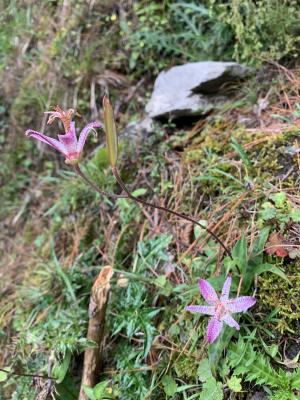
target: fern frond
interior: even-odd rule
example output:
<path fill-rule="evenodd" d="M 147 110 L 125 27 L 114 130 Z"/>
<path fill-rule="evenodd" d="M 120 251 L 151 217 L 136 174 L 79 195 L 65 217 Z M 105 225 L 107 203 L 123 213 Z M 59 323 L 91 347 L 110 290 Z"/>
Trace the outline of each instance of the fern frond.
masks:
<path fill-rule="evenodd" d="M 285 386 L 285 382 L 282 382 L 282 379 L 280 379 L 280 375 L 271 367 L 269 360 L 261 355 L 257 355 L 256 360 L 250 366 L 246 375 L 246 380 L 251 381 L 255 380 L 256 384 L 261 384 L 259 385 L 265 384 L 272 387 L 280 387 Z"/>
<path fill-rule="evenodd" d="M 299 400 L 299 398 L 294 394 L 290 391 L 282 390 L 278 390 L 280 391 L 276 391 L 271 397 L 270 400 Z"/>
<path fill-rule="evenodd" d="M 294 389 L 300 389 L 300 368 L 298 368 L 291 376 L 291 387 Z"/>
<path fill-rule="evenodd" d="M 254 381 L 258 384 L 265 384 L 272 387 L 277 387 L 281 388 L 287 386 L 289 381 L 285 374 L 283 376 L 275 371 L 271 366 L 269 360 L 265 357 L 256 353 L 251 343 L 245 343 L 242 338 L 239 338 L 238 342 L 229 347 L 228 356 L 229 366 L 234 369 L 234 375 L 241 375 L 245 376 L 245 379 L 249 381 Z"/>

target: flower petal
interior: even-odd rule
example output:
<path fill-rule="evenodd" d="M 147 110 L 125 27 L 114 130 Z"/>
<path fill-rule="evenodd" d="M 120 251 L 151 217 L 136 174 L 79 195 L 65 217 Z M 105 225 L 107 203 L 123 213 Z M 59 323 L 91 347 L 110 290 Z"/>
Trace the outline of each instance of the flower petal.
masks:
<path fill-rule="evenodd" d="M 231 284 L 232 280 L 231 277 L 227 277 L 224 283 L 222 290 L 222 294 L 220 299 L 221 301 L 228 300 L 230 291 Z"/>
<path fill-rule="evenodd" d="M 218 320 L 214 318 L 212 318 L 211 320 L 210 318 L 207 328 L 207 339 L 209 343 L 213 343 L 220 334 L 223 326 L 223 322 Z"/>
<path fill-rule="evenodd" d="M 208 303 L 211 305 L 213 305 L 218 299 L 217 293 L 216 292 L 209 282 L 203 279 L 200 279 L 199 282 L 199 288 L 202 295 L 207 302 Z"/>
<path fill-rule="evenodd" d="M 89 133 L 90 132 L 96 128 L 101 128 L 102 126 L 102 125 L 99 121 L 95 121 L 95 122 L 90 123 L 84 127 L 85 128 L 81 131 L 78 142 L 77 151 L 79 153 L 81 153 L 83 149 L 87 136 Z"/>
<path fill-rule="evenodd" d="M 256 303 L 256 299 L 253 297 L 247 296 L 243 296 L 235 299 L 231 299 L 227 304 L 226 306 L 228 310 L 232 313 L 236 313 L 245 311 L 251 307 Z"/>
<path fill-rule="evenodd" d="M 239 330 L 240 328 L 239 324 L 235 321 L 235 320 L 230 314 L 226 314 L 223 318 L 222 316 L 222 321 L 224 321 L 227 325 L 236 329 Z"/>
<path fill-rule="evenodd" d="M 36 139 L 49 145 L 57 150 L 63 154 L 66 155 L 66 150 L 64 145 L 57 140 L 49 137 L 39 132 L 31 130 L 27 130 L 25 133 L 26 136 L 35 138 Z"/>
<path fill-rule="evenodd" d="M 72 121 L 70 124 L 70 129 L 67 133 L 62 135 L 58 135 L 59 141 L 63 144 L 67 151 L 67 154 L 73 154 L 77 153 L 78 142 L 77 140 L 75 128 L 75 123 Z"/>
<path fill-rule="evenodd" d="M 185 310 L 193 312 L 197 312 L 203 314 L 210 315 L 214 315 L 215 313 L 215 307 L 213 306 L 203 306 L 195 305 L 185 306 Z"/>

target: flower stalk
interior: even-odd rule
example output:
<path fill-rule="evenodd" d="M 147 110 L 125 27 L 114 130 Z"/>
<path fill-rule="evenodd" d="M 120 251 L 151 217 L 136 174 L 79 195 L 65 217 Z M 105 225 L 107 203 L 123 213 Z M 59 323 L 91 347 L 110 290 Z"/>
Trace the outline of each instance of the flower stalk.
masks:
<path fill-rule="evenodd" d="M 203 225 L 193 218 L 177 212 L 166 207 L 161 206 L 148 202 L 136 197 L 129 191 L 121 178 L 118 170 L 116 166 L 112 167 L 112 171 L 118 183 L 123 190 L 128 196 L 128 197 L 136 202 L 141 204 L 145 206 L 149 206 L 160 210 L 164 212 L 172 214 L 182 219 L 189 221 L 203 229 L 205 229 L 221 246 L 230 258 L 233 259 L 230 251 L 220 238 L 210 229 Z"/>
<path fill-rule="evenodd" d="M 109 198 L 109 197 L 115 199 L 124 198 L 128 198 L 128 195 L 118 195 L 101 190 L 98 186 L 93 183 L 83 172 L 80 167 L 79 164 L 77 164 L 73 166 L 76 173 L 91 187 L 99 194 Z"/>

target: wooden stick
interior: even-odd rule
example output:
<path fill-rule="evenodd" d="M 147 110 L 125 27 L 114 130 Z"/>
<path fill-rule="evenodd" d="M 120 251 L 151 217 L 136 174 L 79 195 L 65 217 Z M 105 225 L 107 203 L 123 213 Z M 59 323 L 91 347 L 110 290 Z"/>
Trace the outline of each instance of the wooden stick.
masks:
<path fill-rule="evenodd" d="M 79 400 L 89 400 L 83 389 L 84 386 L 93 387 L 99 382 L 99 375 L 102 365 L 102 361 L 101 352 L 104 330 L 106 307 L 108 301 L 110 289 L 110 281 L 113 274 L 113 270 L 111 266 L 105 266 L 100 272 L 96 280 L 93 284 L 89 307 L 89 321 L 87 339 L 96 343 L 95 347 L 89 348 L 86 349 L 84 355 L 84 363 L 83 370 Z"/>

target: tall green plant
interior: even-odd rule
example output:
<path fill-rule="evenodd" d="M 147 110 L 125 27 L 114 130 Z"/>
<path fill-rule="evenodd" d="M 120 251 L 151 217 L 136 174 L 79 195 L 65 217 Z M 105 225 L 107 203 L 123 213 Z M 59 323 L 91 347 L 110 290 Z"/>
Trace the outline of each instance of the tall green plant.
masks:
<path fill-rule="evenodd" d="M 250 0 L 234 0 L 230 2 L 211 0 L 211 9 L 219 14 L 220 21 L 226 24 L 232 31 L 234 38 L 234 46 L 233 57 L 238 61 L 245 62 L 249 64 L 256 65 L 267 59 L 270 60 L 279 60 L 285 56 L 296 56 L 298 52 L 300 43 L 300 38 L 297 30 L 300 12 L 298 2 L 294 0 L 262 0 L 258 1 Z"/>

